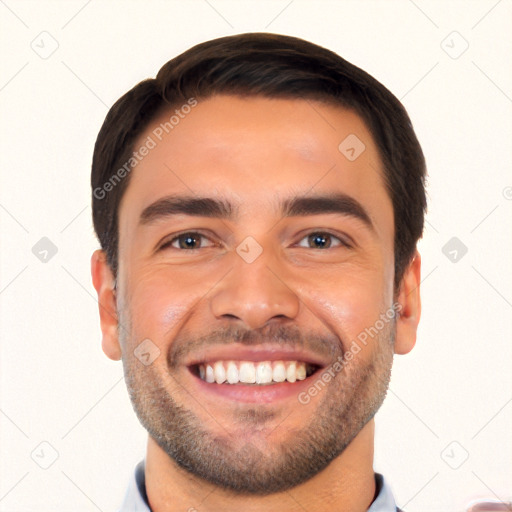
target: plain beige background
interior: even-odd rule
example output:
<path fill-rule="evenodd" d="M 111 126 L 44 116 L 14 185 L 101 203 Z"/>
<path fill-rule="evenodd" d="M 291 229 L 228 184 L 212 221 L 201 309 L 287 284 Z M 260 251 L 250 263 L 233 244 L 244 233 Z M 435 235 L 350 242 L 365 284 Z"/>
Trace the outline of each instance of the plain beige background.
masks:
<path fill-rule="evenodd" d="M 89 256 L 97 246 L 91 223 L 89 176 L 94 140 L 110 105 L 139 80 L 154 76 L 163 63 L 196 43 L 219 36 L 249 31 L 268 31 L 299 36 L 329 48 L 374 75 L 401 99 L 408 110 L 427 158 L 429 173 L 429 209 L 427 228 L 420 246 L 423 257 L 423 314 L 417 346 L 410 355 L 396 358 L 390 392 L 377 418 L 375 468 L 390 480 L 398 504 L 410 512 L 463 511 L 472 498 L 512 499 L 512 343 L 512 265 L 512 157 L 509 144 L 512 139 L 512 2 L 508 0 L 449 2 L 421 1 L 232 1 L 220 0 L 154 1 L 1 1 L 0 5 L 2 64 L 0 75 L 0 102 L 2 125 L 0 212 L 2 247 L 0 273 L 1 356 L 0 365 L 1 403 L 0 512 L 87 512 L 116 510 L 135 465 L 144 455 L 146 435 L 131 408 L 122 377 L 122 364 L 109 361 L 101 350 L 97 306 L 89 272 Z M 38 243 L 54 249 L 42 261 Z"/>

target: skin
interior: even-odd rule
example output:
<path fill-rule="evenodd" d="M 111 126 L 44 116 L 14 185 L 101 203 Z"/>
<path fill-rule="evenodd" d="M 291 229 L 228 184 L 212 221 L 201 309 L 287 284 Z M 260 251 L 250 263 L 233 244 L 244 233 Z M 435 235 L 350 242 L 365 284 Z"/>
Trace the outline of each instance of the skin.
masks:
<path fill-rule="evenodd" d="M 405 354 L 414 347 L 420 314 L 420 257 L 417 253 L 404 273 L 399 290 L 394 290 L 393 207 L 384 185 L 382 166 L 373 139 L 361 119 L 351 111 L 317 102 L 220 95 L 202 101 L 136 166 L 119 208 L 119 268 L 117 287 L 102 250 L 94 251 L 91 262 L 93 283 L 98 294 L 103 350 L 112 360 L 123 360 L 127 385 L 138 417 L 149 432 L 146 462 L 146 489 L 153 512 L 185 510 L 262 511 L 341 510 L 366 511 L 375 497 L 373 468 L 374 414 L 383 401 L 394 354 Z M 200 352 L 221 346 L 220 329 L 228 333 L 221 347 L 240 347 L 234 337 L 247 332 L 253 347 L 261 347 L 276 332 L 298 336 L 280 340 L 280 347 L 294 347 L 300 339 L 306 348 L 330 362 L 347 351 L 351 342 L 396 302 L 400 303 L 400 315 L 360 350 L 308 405 L 301 404 L 295 396 L 266 403 L 248 404 L 202 392 L 185 363 Z M 209 440 L 193 438 L 201 453 L 218 457 L 219 467 L 231 468 L 233 481 L 250 467 L 256 480 L 293 454 L 293 445 L 299 438 L 310 448 L 312 433 L 323 440 L 332 435 L 337 453 L 306 477 L 281 470 L 291 484 L 269 493 L 236 491 L 181 467 L 168 452 L 164 442 L 187 443 L 182 435 L 173 439 L 169 432 L 183 417 L 170 416 L 178 405 Z M 155 200 L 173 194 L 222 199 L 238 206 L 236 217 L 224 219 L 179 214 L 141 226 L 140 213 Z M 362 204 L 374 228 L 352 215 L 329 213 L 283 217 L 278 206 L 283 199 L 329 194 L 345 193 Z M 161 245 L 184 231 L 202 232 L 204 246 L 193 251 L 173 246 L 158 250 Z M 367 147 L 355 161 L 349 161 L 337 148 L 349 134 L 355 134 Z M 132 351 L 148 337 L 161 353 L 148 367 L 140 363 Z M 252 263 L 245 262 L 235 250 L 248 235 L 261 245 L 262 254 Z M 310 247 L 307 234 L 331 232 L 331 248 Z M 166 112 L 140 136 L 141 143 L 168 116 Z M 200 338 L 204 345 L 192 345 Z M 351 242 L 348 248 L 338 241 Z"/>

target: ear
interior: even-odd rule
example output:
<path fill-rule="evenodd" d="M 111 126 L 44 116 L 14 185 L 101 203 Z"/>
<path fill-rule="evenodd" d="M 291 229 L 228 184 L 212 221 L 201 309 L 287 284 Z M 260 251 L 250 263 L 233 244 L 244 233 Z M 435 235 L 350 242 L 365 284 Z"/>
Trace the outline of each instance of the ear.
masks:
<path fill-rule="evenodd" d="M 421 312 L 420 287 L 421 275 L 421 255 L 416 251 L 415 255 L 403 275 L 397 300 L 401 307 L 397 321 L 396 327 L 395 354 L 405 354 L 411 351 L 414 346 L 416 341 L 417 329 L 419 323 Z"/>
<path fill-rule="evenodd" d="M 118 338 L 118 318 L 117 314 L 115 282 L 111 269 L 107 262 L 106 255 L 103 250 L 96 250 L 91 257 L 91 272 L 93 284 L 98 296 L 98 301 L 100 320 L 102 335 L 102 348 L 105 354 L 112 360 L 121 360 L 121 350 Z"/>

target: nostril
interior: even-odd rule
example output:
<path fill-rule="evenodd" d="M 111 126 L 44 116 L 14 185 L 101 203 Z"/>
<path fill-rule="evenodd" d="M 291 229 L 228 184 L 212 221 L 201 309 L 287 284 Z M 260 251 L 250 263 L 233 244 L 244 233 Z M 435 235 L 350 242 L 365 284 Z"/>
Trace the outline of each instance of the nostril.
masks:
<path fill-rule="evenodd" d="M 223 318 L 234 320 L 239 320 L 239 319 L 236 315 L 227 313 L 222 315 Z"/>

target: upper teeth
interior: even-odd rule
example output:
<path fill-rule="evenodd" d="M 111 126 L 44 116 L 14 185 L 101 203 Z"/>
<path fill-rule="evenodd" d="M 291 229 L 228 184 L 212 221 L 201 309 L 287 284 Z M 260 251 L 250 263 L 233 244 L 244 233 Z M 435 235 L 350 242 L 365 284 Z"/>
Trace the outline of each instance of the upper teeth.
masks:
<path fill-rule="evenodd" d="M 199 377 L 209 383 L 215 382 L 219 384 L 225 383 L 234 384 L 238 383 L 257 384 L 269 384 L 273 382 L 283 382 L 286 380 L 293 383 L 297 380 L 304 380 L 307 374 L 306 363 L 297 361 L 264 361 L 260 362 L 242 361 L 217 361 L 213 363 L 205 363 L 199 365 Z"/>

